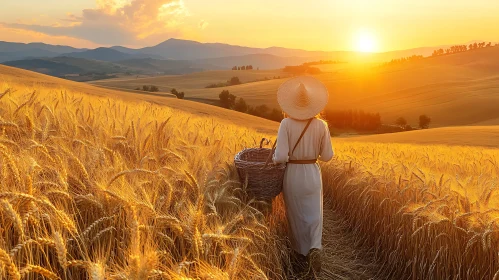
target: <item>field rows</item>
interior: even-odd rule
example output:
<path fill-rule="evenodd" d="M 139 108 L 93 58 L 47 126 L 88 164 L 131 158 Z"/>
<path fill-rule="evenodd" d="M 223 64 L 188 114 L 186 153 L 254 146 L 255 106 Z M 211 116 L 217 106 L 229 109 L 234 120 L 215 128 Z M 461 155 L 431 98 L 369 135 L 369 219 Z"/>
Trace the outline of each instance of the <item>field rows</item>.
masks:
<path fill-rule="evenodd" d="M 376 258 L 384 265 L 385 273 L 396 279 L 497 279 L 499 272 L 499 259 L 498 255 L 499 243 L 499 194 L 498 190 L 499 178 L 499 150 L 468 147 L 430 146 L 395 144 L 352 143 L 340 141 L 336 143 L 337 161 L 322 168 L 327 182 L 326 192 L 335 204 L 335 209 L 341 212 L 351 222 L 351 229 L 365 245 L 375 251 Z"/>

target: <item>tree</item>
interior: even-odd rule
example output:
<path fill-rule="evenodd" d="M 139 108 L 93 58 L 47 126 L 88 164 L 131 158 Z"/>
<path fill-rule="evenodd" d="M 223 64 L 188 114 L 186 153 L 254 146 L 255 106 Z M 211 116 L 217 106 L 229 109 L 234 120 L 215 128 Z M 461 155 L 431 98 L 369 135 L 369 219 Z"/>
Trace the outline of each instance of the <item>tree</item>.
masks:
<path fill-rule="evenodd" d="M 428 129 L 431 122 L 431 118 L 426 115 L 421 115 L 419 118 L 419 127 L 422 129 Z"/>
<path fill-rule="evenodd" d="M 149 91 L 149 86 L 145 85 L 143 85 L 142 90 L 145 91 Z"/>
<path fill-rule="evenodd" d="M 235 66 L 231 69 L 233 70 L 237 70 L 237 66 Z"/>
<path fill-rule="evenodd" d="M 412 126 L 407 124 L 407 125 L 404 126 L 404 130 L 407 131 L 412 131 L 413 130 Z"/>
<path fill-rule="evenodd" d="M 219 95 L 220 102 L 223 107 L 229 109 L 234 107 L 235 103 L 236 96 L 230 94 L 228 90 L 223 90 Z"/>
<path fill-rule="evenodd" d="M 150 92 L 158 92 L 159 90 L 160 89 L 156 86 L 152 85 L 151 87 L 150 85 Z"/>
<path fill-rule="evenodd" d="M 270 119 L 275 121 L 279 121 L 280 122 L 283 118 L 283 113 L 279 110 L 274 108 L 270 113 L 268 117 Z"/>
<path fill-rule="evenodd" d="M 228 81 L 228 85 L 237 85 L 241 84 L 241 82 L 239 78 L 237 77 L 233 77 Z"/>
<path fill-rule="evenodd" d="M 248 106 L 243 98 L 239 98 L 237 102 L 234 106 L 234 110 L 241 112 L 247 112 L 248 110 Z"/>
<path fill-rule="evenodd" d="M 175 95 L 178 99 L 184 99 L 185 93 L 183 92 L 179 92 L 174 88 L 172 89 L 171 90 L 171 94 Z"/>
<path fill-rule="evenodd" d="M 405 127 L 407 124 L 407 120 L 405 118 L 401 117 L 400 117 L 396 120 L 395 124 L 396 124 L 401 127 Z"/>
<path fill-rule="evenodd" d="M 266 116 L 269 110 L 269 107 L 267 105 L 263 104 L 262 105 L 258 105 L 260 106 L 255 107 L 255 113 L 257 116 L 264 117 Z"/>

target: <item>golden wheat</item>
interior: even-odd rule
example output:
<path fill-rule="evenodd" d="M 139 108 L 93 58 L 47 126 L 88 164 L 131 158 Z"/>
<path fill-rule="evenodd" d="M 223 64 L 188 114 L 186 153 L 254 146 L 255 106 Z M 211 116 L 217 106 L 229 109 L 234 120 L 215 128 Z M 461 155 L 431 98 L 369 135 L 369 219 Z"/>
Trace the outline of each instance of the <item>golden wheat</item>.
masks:
<path fill-rule="evenodd" d="M 170 279 L 188 278 L 225 279 L 251 279 L 260 278 L 284 279 L 286 275 L 279 264 L 284 260 L 279 254 L 272 253 L 265 258 L 258 255 L 264 251 L 281 251 L 286 249 L 286 239 L 272 233 L 256 203 L 243 194 L 233 166 L 227 164 L 238 150 L 252 145 L 265 135 L 233 125 L 219 123 L 148 103 L 134 103 L 96 97 L 63 89 L 46 88 L 42 85 L 30 87 L 14 83 L 0 85 L 0 181 L 4 183 L 0 187 L 0 223 L 14 225 L 13 230 L 0 232 L 1 261 L 6 269 L 0 271 L 0 278 L 9 277 L 13 278 L 42 276 L 48 279 L 144 279 L 151 277 Z M 267 236 L 274 236 L 275 243 L 266 244 Z M 240 252 L 227 258 L 227 252 Z"/>
<path fill-rule="evenodd" d="M 499 247 L 499 227 L 496 223 L 498 216 L 499 197 L 495 191 L 499 182 L 499 150 L 467 147 L 405 145 L 401 144 L 352 143 L 345 141 L 337 141 L 335 145 L 337 156 L 335 161 L 323 166 L 326 195 L 330 196 L 336 210 L 344 214 L 358 238 L 365 245 L 375 250 L 377 259 L 382 263 L 390 263 L 391 270 L 386 266 L 386 275 L 401 279 L 492 279 L 499 269 L 499 258 L 497 254 Z"/>

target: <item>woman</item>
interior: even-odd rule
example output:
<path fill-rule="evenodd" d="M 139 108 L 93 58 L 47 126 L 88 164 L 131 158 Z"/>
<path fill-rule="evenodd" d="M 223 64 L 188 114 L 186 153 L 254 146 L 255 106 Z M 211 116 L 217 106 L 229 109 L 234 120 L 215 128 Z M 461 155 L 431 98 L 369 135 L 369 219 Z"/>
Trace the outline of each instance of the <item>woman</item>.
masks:
<path fill-rule="evenodd" d="M 322 249 L 323 207 L 321 170 L 316 160 L 327 161 L 331 160 L 334 155 L 331 142 L 329 130 L 326 123 L 317 117 L 327 104 L 328 98 L 328 91 L 321 82 L 311 76 L 304 76 L 291 79 L 281 85 L 277 94 L 278 102 L 287 117 L 281 121 L 278 133 L 276 148 L 273 160 L 277 163 L 288 162 L 284 177 L 283 191 L 290 232 L 290 241 L 295 253 L 306 256 L 310 266 L 318 274 L 321 268 L 320 250 Z"/>

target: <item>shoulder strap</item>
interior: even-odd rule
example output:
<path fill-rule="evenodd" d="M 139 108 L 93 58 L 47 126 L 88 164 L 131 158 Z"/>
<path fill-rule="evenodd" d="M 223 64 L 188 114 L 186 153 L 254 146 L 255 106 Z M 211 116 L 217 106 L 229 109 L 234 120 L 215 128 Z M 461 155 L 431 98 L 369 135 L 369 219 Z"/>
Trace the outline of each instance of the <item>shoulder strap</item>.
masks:
<path fill-rule="evenodd" d="M 306 131 L 310 125 L 312 121 L 315 118 L 311 118 L 307 123 L 299 138 L 296 143 L 290 155 L 291 156 L 294 152 L 300 142 Z"/>

